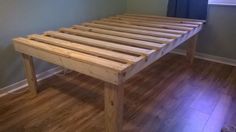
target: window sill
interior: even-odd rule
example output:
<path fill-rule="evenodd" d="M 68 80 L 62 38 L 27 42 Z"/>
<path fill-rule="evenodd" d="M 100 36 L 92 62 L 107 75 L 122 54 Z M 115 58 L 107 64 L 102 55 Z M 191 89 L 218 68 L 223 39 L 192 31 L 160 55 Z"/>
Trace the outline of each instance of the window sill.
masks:
<path fill-rule="evenodd" d="M 209 5 L 218 6 L 236 6 L 236 2 L 235 4 L 233 3 L 209 3 Z"/>

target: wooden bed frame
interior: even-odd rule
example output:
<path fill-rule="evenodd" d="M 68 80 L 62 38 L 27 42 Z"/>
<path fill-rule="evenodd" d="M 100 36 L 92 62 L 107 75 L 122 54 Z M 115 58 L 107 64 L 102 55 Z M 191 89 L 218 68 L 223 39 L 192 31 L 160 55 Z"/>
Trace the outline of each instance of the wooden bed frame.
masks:
<path fill-rule="evenodd" d="M 202 28 L 204 21 L 188 19 L 165 17 L 149 15 L 124 14 L 116 16 L 74 26 L 70 28 L 62 28 L 58 31 L 48 31 L 41 35 L 34 34 L 29 36 L 26 38 L 18 38 L 14 39 L 14 45 L 16 50 L 22 54 L 25 68 L 26 78 L 27 78 L 31 95 L 35 97 L 37 94 L 37 85 L 32 56 L 63 67 L 104 81 L 105 83 L 105 116 L 106 132 L 122 132 L 123 108 L 123 99 L 124 91 L 122 84 L 130 78 L 184 42 L 188 40 L 190 41 L 187 51 L 187 56 L 191 65 L 193 63 L 195 48 L 196 47 L 197 35 Z"/>

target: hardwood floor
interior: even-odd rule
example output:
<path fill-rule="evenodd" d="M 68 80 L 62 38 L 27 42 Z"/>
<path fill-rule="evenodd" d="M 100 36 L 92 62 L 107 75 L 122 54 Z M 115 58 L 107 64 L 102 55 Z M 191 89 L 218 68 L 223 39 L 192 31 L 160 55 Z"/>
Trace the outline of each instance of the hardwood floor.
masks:
<path fill-rule="evenodd" d="M 187 65 L 185 57 L 177 55 L 169 54 L 151 66 L 140 73 L 125 84 L 125 91 L 124 122 L 123 131 L 126 132 L 219 132 L 223 125 L 236 125 L 236 67 L 229 66 L 201 60 L 196 60 L 192 68 Z M 11 95 L 0 99 L 0 131 L 7 132 L 102 132 L 104 131 L 104 97 L 103 82 L 91 78 L 77 73 L 72 73 L 65 75 L 56 75 L 40 83 L 40 92 L 37 98 L 31 99 L 24 94 Z"/>

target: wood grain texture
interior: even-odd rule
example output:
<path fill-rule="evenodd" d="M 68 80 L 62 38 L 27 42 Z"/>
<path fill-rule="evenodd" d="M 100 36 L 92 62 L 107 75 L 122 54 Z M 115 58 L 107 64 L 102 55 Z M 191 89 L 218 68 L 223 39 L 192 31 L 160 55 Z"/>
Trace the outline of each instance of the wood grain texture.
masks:
<path fill-rule="evenodd" d="M 212 125 L 217 124 L 216 131 L 220 131 L 220 126 L 236 124 L 236 68 L 231 66 L 224 65 L 196 59 L 192 67 L 188 67 L 184 56 L 168 54 L 153 64 L 148 68 L 141 72 L 124 84 L 124 119 L 123 132 L 202 132 L 211 128 L 205 128 Z M 23 132 L 27 131 L 34 132 L 105 132 L 104 101 L 104 82 L 94 79 L 84 75 L 73 72 L 64 76 L 61 73 L 39 83 L 39 92 L 37 98 L 29 100 L 27 93 L 19 94 L 13 94 L 0 99 L 0 132 Z"/>
<path fill-rule="evenodd" d="M 27 80 L 29 87 L 30 95 L 28 96 L 32 97 L 36 97 L 37 96 L 37 92 L 38 86 L 36 77 L 35 70 L 33 62 L 33 60 L 32 56 L 27 55 L 25 54 L 21 54 L 23 59 L 23 63 L 25 68 L 24 67 L 25 71 L 25 76 L 27 79 Z"/>
<path fill-rule="evenodd" d="M 198 35 L 196 35 L 194 36 L 188 40 L 188 44 L 186 52 L 187 58 L 191 66 L 193 64 L 194 60 L 195 53 L 196 51 L 197 41 L 198 39 Z"/>
<path fill-rule="evenodd" d="M 96 78 L 101 78 L 103 81 L 118 85 L 123 83 L 134 76 L 134 75 L 150 65 L 186 41 L 200 32 L 203 26 L 203 22 L 195 20 L 177 19 L 184 21 L 193 22 L 196 24 L 184 23 L 180 23 L 172 18 L 162 17 L 160 19 L 168 20 L 165 22 L 160 22 L 159 19 L 155 20 L 144 20 L 143 18 L 147 19 L 151 16 L 133 16 L 122 15 L 85 23 L 80 25 L 76 25 L 71 28 L 62 28 L 57 31 L 48 31 L 40 35 L 30 35 L 26 38 L 18 38 L 14 39 L 14 43 L 16 51 L 44 60 L 49 62 L 90 76 Z M 193 58 L 193 54 L 195 49 L 194 41 L 189 47 L 189 58 Z M 90 67 L 86 67 L 87 64 Z"/>
<path fill-rule="evenodd" d="M 105 98 L 105 118 L 106 132 L 120 132 L 122 131 L 123 121 L 123 104 L 124 88 L 121 86 L 117 86 L 112 84 L 106 83 L 105 84 L 104 94 Z"/>
<path fill-rule="evenodd" d="M 43 60 L 84 74 L 104 81 L 111 84 L 106 84 L 105 89 L 105 116 L 106 132 L 122 132 L 123 98 L 123 88 L 119 87 L 125 83 L 125 82 L 162 57 L 178 46 L 199 33 L 202 29 L 203 24 L 186 24 L 163 22 L 152 20 L 151 21 L 147 20 L 138 19 L 122 16 L 120 17 L 113 17 L 89 23 L 85 23 L 80 26 L 76 26 L 70 30 L 48 31 L 41 35 L 31 35 L 26 38 L 18 38 L 14 39 L 14 44 L 16 51 L 38 58 Z M 142 42 L 132 35 L 139 35 L 148 37 L 151 36 L 159 40 L 167 40 L 160 43 L 156 42 L 152 42 L 152 39 L 146 42 Z M 30 84 L 35 90 L 34 82 L 36 83 L 35 78 L 32 77 L 33 73 L 33 68 L 29 66 L 26 66 L 27 76 Z M 116 31 L 116 34 L 106 31 L 105 35 L 95 33 L 91 33 L 94 29 L 83 30 L 83 26 L 103 29 L 110 31 Z M 132 38 L 124 36 L 120 37 L 122 32 L 127 33 L 134 38 Z M 194 50 L 195 48 L 193 44 L 188 51 L 195 51 Z M 173 30 L 178 30 L 180 33 L 173 33 Z M 111 39 L 109 38 L 113 36 L 117 36 L 118 32 L 120 32 L 118 36 Z M 134 25 L 129 27 L 123 24 Z M 162 17 L 162 19 L 169 19 L 166 17 Z M 155 31 L 150 30 L 149 28 L 155 29 Z M 190 58 L 192 56 L 193 52 L 191 52 Z M 121 25 L 118 23 L 124 23 Z"/>

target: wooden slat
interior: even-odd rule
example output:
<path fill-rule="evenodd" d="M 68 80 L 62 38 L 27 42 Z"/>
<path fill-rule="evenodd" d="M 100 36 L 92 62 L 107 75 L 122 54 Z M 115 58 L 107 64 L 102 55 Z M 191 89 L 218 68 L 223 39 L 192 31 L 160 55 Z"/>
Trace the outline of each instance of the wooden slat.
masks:
<path fill-rule="evenodd" d="M 157 50 L 163 47 L 164 46 L 165 46 L 164 44 L 149 42 L 138 40 L 132 39 L 121 37 L 109 35 L 96 33 L 91 32 L 83 30 L 68 28 L 63 28 L 59 30 L 66 33 L 67 33 L 89 37 L 97 39 L 99 39 L 107 41 L 111 41 L 116 43 L 120 43 L 128 45 L 140 47 L 150 49 L 157 49 Z"/>
<path fill-rule="evenodd" d="M 119 15 L 115 17 L 110 17 L 112 18 L 116 18 L 120 19 L 118 18 L 122 19 L 123 18 L 136 20 L 141 21 L 153 23 L 168 25 L 178 26 L 185 27 L 195 28 L 199 26 L 198 24 L 191 24 L 185 23 L 181 23 L 177 21 L 178 22 L 174 21 L 170 21 L 169 19 L 169 21 L 164 19 L 158 20 L 157 18 L 156 20 L 154 19 L 145 18 L 141 17 L 129 16 L 121 15 Z M 160 20 L 166 20 L 164 22 Z"/>
<path fill-rule="evenodd" d="M 128 28 L 119 27 L 112 25 L 113 23 L 111 22 L 101 21 L 97 21 L 94 23 L 86 23 L 83 25 L 90 26 L 91 26 L 91 24 L 103 25 L 103 27 L 106 27 L 108 29 L 118 31 L 130 33 L 145 35 L 148 35 L 158 37 L 173 39 L 180 37 L 181 35 L 166 33 L 151 31 L 147 31 L 138 29 Z"/>
<path fill-rule="evenodd" d="M 112 18 L 115 20 L 119 20 L 120 22 L 134 24 L 134 25 L 145 26 L 154 27 L 167 29 L 171 29 L 185 31 L 189 31 L 193 30 L 193 28 L 185 27 L 175 26 L 163 24 L 153 23 L 148 22 L 144 21 L 137 20 L 133 19 L 121 18 Z M 109 20 L 112 21 L 112 19 Z"/>
<path fill-rule="evenodd" d="M 127 68 L 128 64 L 124 64 L 117 62 L 109 60 L 94 56 L 78 52 L 79 51 L 75 51 L 63 48 L 57 46 L 53 46 L 45 43 L 35 41 L 23 38 L 17 38 L 19 39 L 14 39 L 15 43 L 19 43 L 23 45 L 29 46 L 36 49 L 45 51 L 51 53 L 68 58 L 78 61 L 82 62 L 96 65 L 101 66 L 115 70 L 121 71 Z"/>
<path fill-rule="evenodd" d="M 130 38 L 133 39 L 146 41 L 151 42 L 159 43 L 163 44 L 167 44 L 173 41 L 175 39 L 160 38 L 151 36 L 135 34 L 123 32 L 111 30 L 109 28 L 102 26 L 104 25 L 94 24 L 87 24 L 87 26 L 85 26 L 75 25 L 74 27 L 78 29 L 92 32 L 103 34 L 117 36 L 126 38 Z"/>
<path fill-rule="evenodd" d="M 145 62 L 139 61 L 141 62 L 135 63 L 137 64 L 132 66 L 134 67 L 131 67 L 127 68 L 126 73 L 124 79 L 125 80 L 129 79 L 130 78 L 137 73 L 146 67 L 162 57 L 163 56 L 165 55 L 178 46 L 183 43 L 190 38 L 195 35 L 200 31 L 201 31 L 202 27 L 201 25 L 200 27 L 199 27 L 194 30 L 193 30 L 189 33 L 184 35 L 184 36 L 177 39 L 172 43 L 168 44 L 169 45 L 163 48 L 158 52 L 154 53 L 150 55 L 149 56 L 147 61 Z"/>
<path fill-rule="evenodd" d="M 174 39 L 179 37 L 182 35 L 180 34 L 176 34 L 163 32 L 157 31 L 149 31 L 147 30 L 139 29 L 132 27 L 127 28 L 129 27 L 127 27 L 125 28 L 119 25 L 121 23 L 117 23 L 113 21 L 110 19 L 104 19 L 99 21 L 95 21 L 92 23 L 99 24 L 100 24 L 108 26 L 112 26 L 113 28 L 113 29 L 122 31 L 127 32 L 134 33 L 138 34 L 149 35 L 157 37 L 170 38 Z"/>
<path fill-rule="evenodd" d="M 124 14 L 127 15 L 140 17 L 153 18 L 159 19 L 172 20 L 183 21 L 187 23 L 198 24 L 200 25 L 206 22 L 205 20 L 190 19 L 183 18 L 169 17 L 160 16 L 152 15 L 137 14 L 126 13 L 128 14 Z"/>
<path fill-rule="evenodd" d="M 190 24 L 199 25 L 197 26 L 204 24 L 202 22 L 188 21 L 187 21 L 183 19 L 179 20 L 171 19 L 160 18 L 148 17 L 139 16 L 126 14 L 124 14 L 120 16 L 134 17 L 132 18 L 136 17 L 135 18 L 137 17 L 138 19 L 147 20 L 153 21 L 166 22 L 175 23 Z"/>
<path fill-rule="evenodd" d="M 102 66 L 94 65 L 96 64 L 85 63 L 81 61 L 79 61 L 75 59 L 64 56 L 60 56 L 60 55 L 48 52 L 46 50 L 42 50 L 23 44 L 17 39 L 17 42 L 15 39 L 14 44 L 14 46 L 16 50 L 17 51 L 34 57 L 45 61 L 50 63 L 55 64 L 74 71 L 93 77 L 103 81 L 118 85 L 121 83 L 120 78 L 122 77 L 120 77 L 123 73 L 119 71 L 109 68 Z M 39 41 L 37 44 L 41 45 L 40 44 Z"/>
<path fill-rule="evenodd" d="M 99 48 L 89 46 L 76 43 L 74 43 L 67 41 L 62 40 L 49 37 L 41 35 L 30 35 L 29 38 L 34 40 L 50 44 L 61 47 L 66 48 L 72 50 L 73 50 L 90 54 L 97 56 L 99 56 L 110 59 L 123 62 L 126 63 L 132 63 L 136 62 L 141 59 L 138 57 L 133 56 L 117 52 L 112 51 Z"/>
<path fill-rule="evenodd" d="M 83 44 L 87 44 L 89 45 L 112 50 L 124 52 L 132 54 L 141 55 L 147 55 L 152 51 L 150 50 L 140 48 L 134 47 L 123 45 L 118 44 L 110 42 L 103 41 L 89 38 L 79 36 L 71 35 L 63 33 L 52 31 L 51 31 L 44 33 L 47 35 L 58 38 L 63 39 L 74 42 L 82 43 Z"/>
<path fill-rule="evenodd" d="M 109 19 L 103 19 L 101 20 L 106 21 L 113 22 L 112 25 L 117 26 L 129 28 L 139 29 L 144 30 L 153 31 L 166 33 L 177 34 L 183 34 L 187 33 L 187 31 L 175 30 L 170 29 L 156 28 L 144 26 L 139 26 L 130 24 L 129 22 L 125 23 L 118 20 L 112 19 L 113 20 Z M 100 21 L 94 21 L 95 23 Z"/>

